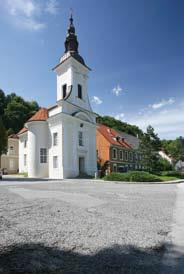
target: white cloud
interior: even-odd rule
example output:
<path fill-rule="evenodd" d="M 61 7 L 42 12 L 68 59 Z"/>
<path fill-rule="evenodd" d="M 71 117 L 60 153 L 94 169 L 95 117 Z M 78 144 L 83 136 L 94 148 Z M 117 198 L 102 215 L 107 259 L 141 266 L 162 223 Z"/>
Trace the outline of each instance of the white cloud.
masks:
<path fill-rule="evenodd" d="M 112 89 L 113 94 L 116 94 L 114 95 L 119 96 L 123 90 L 122 88 L 119 84 Z"/>
<path fill-rule="evenodd" d="M 33 1 L 29 0 L 8 0 L 4 2 L 7 3 L 7 7 L 10 14 L 14 16 L 20 15 L 21 14 L 27 17 L 31 17 L 36 10 L 37 9 L 36 5 Z"/>
<path fill-rule="evenodd" d="M 92 100 L 90 101 L 93 103 L 97 104 L 98 105 L 102 104 L 103 101 L 98 97 L 97 96 L 93 96 Z"/>
<path fill-rule="evenodd" d="M 184 104 L 182 107 L 182 103 L 178 103 L 167 109 L 160 111 L 157 107 L 158 111 L 156 112 L 148 112 L 150 111 L 145 112 L 142 116 L 137 116 L 128 120 L 128 123 L 134 124 L 138 126 L 142 129 L 145 130 L 148 125 L 152 125 L 161 138 L 175 138 L 178 136 L 184 136 Z"/>
<path fill-rule="evenodd" d="M 119 120 L 123 120 L 125 115 L 123 114 L 125 113 L 120 113 L 116 115 L 115 114 L 115 119 Z"/>
<path fill-rule="evenodd" d="M 56 10 L 58 6 L 57 1 L 55 0 L 42 1 L 40 0 L 4 0 L 2 3 L 1 0 L 0 0 L 0 4 L 2 8 L 4 8 L 5 11 L 8 16 L 8 18 L 12 23 L 14 25 L 20 28 L 28 30 L 37 31 L 42 29 L 46 27 L 45 23 L 41 17 L 45 13 L 49 13 L 52 15 L 56 14 Z"/>
<path fill-rule="evenodd" d="M 57 13 L 58 6 L 58 2 L 55 0 L 49 0 L 46 4 L 45 11 L 49 13 L 54 15 L 55 14 Z"/>
<path fill-rule="evenodd" d="M 163 100 L 157 103 L 155 103 L 151 105 L 149 105 L 151 108 L 155 110 L 156 109 L 158 109 L 166 106 L 171 105 L 175 103 L 175 99 L 174 98 L 170 98 L 167 100 Z"/>

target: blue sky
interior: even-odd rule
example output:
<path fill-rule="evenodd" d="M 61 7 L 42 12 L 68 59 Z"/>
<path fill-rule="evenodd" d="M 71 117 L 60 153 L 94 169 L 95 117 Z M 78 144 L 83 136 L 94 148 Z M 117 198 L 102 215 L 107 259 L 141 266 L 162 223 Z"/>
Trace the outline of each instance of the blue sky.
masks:
<path fill-rule="evenodd" d="M 56 77 L 52 69 L 57 63 L 64 50 L 64 45 L 70 8 L 73 9 L 74 22 L 79 42 L 79 50 L 87 65 L 92 68 L 89 81 L 89 95 L 94 111 L 102 115 L 110 115 L 132 124 L 136 124 L 144 130 L 149 123 L 153 126 L 161 138 L 174 138 L 180 135 L 184 136 L 184 79 L 183 75 L 184 69 L 184 0 L 178 0 L 99 0 L 12 0 L 0 0 L 0 7 L 1 11 L 0 24 L 1 41 L 0 46 L 1 65 L 0 72 L 0 87 L 7 93 L 14 92 L 30 100 L 36 100 L 42 106 L 50 106 L 56 102 Z"/>

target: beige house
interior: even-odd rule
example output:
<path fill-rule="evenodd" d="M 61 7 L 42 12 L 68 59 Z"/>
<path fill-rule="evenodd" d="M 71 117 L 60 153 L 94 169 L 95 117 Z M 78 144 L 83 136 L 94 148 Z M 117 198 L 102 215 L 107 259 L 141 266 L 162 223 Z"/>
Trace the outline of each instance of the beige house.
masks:
<path fill-rule="evenodd" d="M 8 174 L 13 174 L 18 172 L 19 166 L 19 143 L 18 136 L 15 134 L 13 134 L 8 137 L 8 148 L 7 153 L 2 155 L 1 158 L 1 169 L 4 170 L 8 172 Z"/>

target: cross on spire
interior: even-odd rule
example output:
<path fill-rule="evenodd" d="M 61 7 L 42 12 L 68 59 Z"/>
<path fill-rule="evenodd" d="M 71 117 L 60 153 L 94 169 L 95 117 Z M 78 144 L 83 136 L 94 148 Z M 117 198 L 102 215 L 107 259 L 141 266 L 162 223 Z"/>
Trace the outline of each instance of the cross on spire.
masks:
<path fill-rule="evenodd" d="M 69 18 L 70 22 L 70 25 L 73 25 L 73 10 L 74 9 L 70 8 L 70 20 Z"/>

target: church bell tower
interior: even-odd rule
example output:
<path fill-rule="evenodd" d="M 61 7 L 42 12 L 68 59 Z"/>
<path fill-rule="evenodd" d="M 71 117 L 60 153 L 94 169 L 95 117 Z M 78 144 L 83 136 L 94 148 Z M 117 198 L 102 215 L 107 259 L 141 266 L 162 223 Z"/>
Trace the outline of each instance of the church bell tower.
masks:
<path fill-rule="evenodd" d="M 57 104 L 62 105 L 66 112 L 68 104 L 72 105 L 77 106 L 83 109 L 91 112 L 92 111 L 89 100 L 87 90 L 87 86 L 88 76 L 90 69 L 86 64 L 84 60 L 80 54 L 78 49 L 79 45 L 73 22 L 73 16 L 71 15 L 69 20 L 69 24 L 65 41 L 64 46 L 65 46 L 65 50 L 63 55 L 60 59 L 59 63 L 54 69 L 57 75 Z"/>

